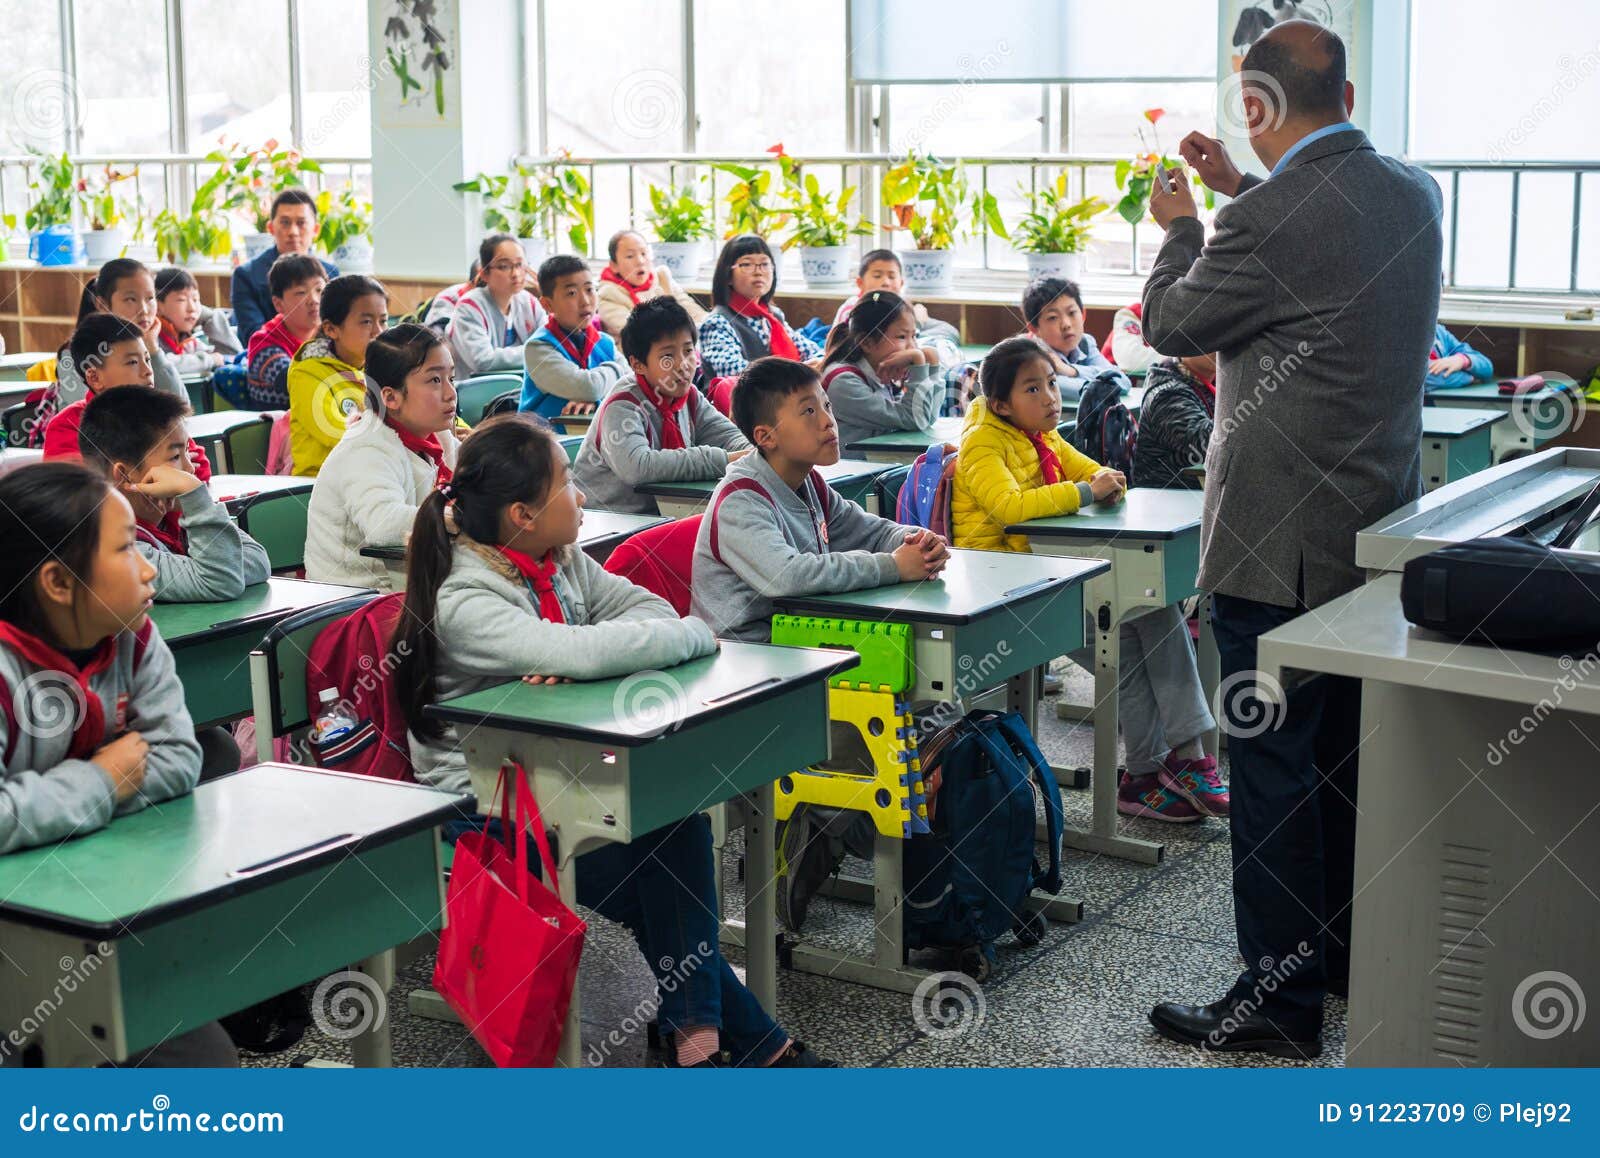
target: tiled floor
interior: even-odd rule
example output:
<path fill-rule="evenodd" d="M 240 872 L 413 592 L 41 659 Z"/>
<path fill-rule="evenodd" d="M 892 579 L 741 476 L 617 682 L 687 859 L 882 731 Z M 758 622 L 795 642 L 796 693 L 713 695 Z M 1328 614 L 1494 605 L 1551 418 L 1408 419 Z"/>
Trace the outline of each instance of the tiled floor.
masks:
<path fill-rule="evenodd" d="M 851 1066 L 1102 1066 L 1291 1065 L 1259 1055 L 1208 1054 L 1161 1040 L 1145 1019 L 1151 1003 L 1165 999 L 1210 1000 L 1222 994 L 1240 969 L 1233 938 L 1228 839 L 1224 821 L 1181 826 L 1125 820 L 1128 833 L 1166 842 L 1166 857 L 1158 867 L 1068 851 L 1065 891 L 1085 900 L 1086 920 L 1076 925 L 1050 925 L 1042 943 L 1028 949 L 1003 941 L 1000 968 L 979 992 L 963 993 L 962 1015 L 948 1024 L 915 1016 L 910 996 L 780 969 L 779 1003 L 783 1025 L 819 1050 Z M 589 1064 L 633 1066 L 660 1062 L 647 1048 L 639 1010 L 654 992 L 651 978 L 633 940 L 621 927 L 591 916 L 582 974 L 585 1049 Z M 459 1025 L 415 1018 L 406 1009 L 405 994 L 430 984 L 431 955 L 404 968 L 388 999 L 396 1066 L 486 1066 L 490 1061 Z M 871 938 L 870 908 L 819 897 L 807 919 L 806 936 L 830 947 L 864 950 Z M 1087 765 L 1092 755 L 1092 728 L 1056 720 L 1050 700 L 1042 712 L 1037 734 L 1046 756 L 1059 765 Z M 269 1057 L 246 1055 L 248 1065 L 282 1065 L 303 1057 L 348 1061 L 348 1046 L 313 1029 L 294 1051 Z M 1346 1006 L 1329 999 L 1320 1065 L 1344 1064 Z M 1088 792 L 1064 792 L 1068 822 L 1087 826 L 1090 801 Z M 738 841 L 732 841 L 726 858 L 729 908 L 743 902 L 735 870 Z M 1092 690 L 1086 676 L 1069 669 L 1065 696 L 1087 702 Z M 728 954 L 737 969 L 743 961 L 736 951 Z"/>

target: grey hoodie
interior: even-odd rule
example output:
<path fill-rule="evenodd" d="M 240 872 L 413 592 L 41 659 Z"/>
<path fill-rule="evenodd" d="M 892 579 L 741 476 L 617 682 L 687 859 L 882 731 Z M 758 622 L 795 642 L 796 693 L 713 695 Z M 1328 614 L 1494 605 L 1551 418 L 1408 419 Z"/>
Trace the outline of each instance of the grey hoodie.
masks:
<path fill-rule="evenodd" d="M 7 710 L 0 714 L 0 854 L 50 843 L 101 828 L 113 818 L 188 793 L 200 779 L 201 754 L 172 655 L 153 625 L 147 625 L 144 645 L 139 644 L 136 633 L 125 631 L 117 637 L 116 656 L 110 667 L 93 677 L 88 685 L 105 709 L 106 733 L 96 744 L 97 748 L 124 731 L 138 731 L 149 746 L 144 784 L 132 798 L 119 804 L 109 775 L 87 759 L 67 759 L 73 733 L 54 709 L 72 704 L 63 698 L 75 687 L 66 675 L 40 676 L 42 670 L 0 643 L 0 693 Z M 123 705 L 124 725 L 118 729 L 119 700 Z"/>
<path fill-rule="evenodd" d="M 188 554 L 178 554 L 150 535 L 140 533 L 136 547 L 156 567 L 155 598 L 162 602 L 213 602 L 240 598 L 245 587 L 266 581 L 272 571 L 265 548 L 239 529 L 223 505 L 215 501 L 207 485 L 203 484 L 177 499 L 180 522 L 188 537 Z"/>
<path fill-rule="evenodd" d="M 922 430 L 932 426 L 944 397 L 944 375 L 939 368 L 920 364 L 911 366 L 903 390 L 897 398 L 892 395 L 889 386 L 882 382 L 863 358 L 853 363 L 829 367 L 823 371 L 824 384 L 837 422 L 841 451 L 848 457 L 864 457 L 849 449 L 854 443 L 879 434 L 910 430 Z"/>
<path fill-rule="evenodd" d="M 655 497 L 636 493 L 634 488 L 641 483 L 720 478 L 727 469 L 729 452 L 748 448 L 748 442 L 730 420 L 723 416 L 697 389 L 692 389 L 683 408 L 674 416 L 686 443 L 682 449 L 661 450 L 662 417 L 646 396 L 631 372 L 612 389 L 585 435 L 574 465 L 574 475 L 590 506 L 600 510 L 629 513 L 659 514 Z"/>
<path fill-rule="evenodd" d="M 691 587 L 691 612 L 705 620 L 719 637 L 761 642 L 769 640 L 773 598 L 785 596 L 843 592 L 900 582 L 893 552 L 913 529 L 870 514 L 812 475 L 801 493 L 790 489 L 758 452 L 732 463 L 713 496 L 696 538 Z"/>
<path fill-rule="evenodd" d="M 714 652 L 716 644 L 708 625 L 695 618 L 680 619 L 666 601 L 607 571 L 581 550 L 566 549 L 553 581 L 565 613 L 565 625 L 541 619 L 532 587 L 492 549 L 460 536 L 454 549 L 451 572 L 438 591 L 434 629 L 443 642 L 435 692 L 441 701 L 532 674 L 594 680 L 671 666 Z M 453 724 L 437 742 L 410 735 L 412 761 L 418 782 L 454 791 L 471 792 L 470 778 Z"/>

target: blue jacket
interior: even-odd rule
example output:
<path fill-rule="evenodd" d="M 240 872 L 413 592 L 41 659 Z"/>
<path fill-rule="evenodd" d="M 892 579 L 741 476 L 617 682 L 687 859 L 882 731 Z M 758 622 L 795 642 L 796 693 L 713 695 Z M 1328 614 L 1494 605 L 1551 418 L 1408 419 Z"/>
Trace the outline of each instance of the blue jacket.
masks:
<path fill-rule="evenodd" d="M 1488 357 L 1477 351 L 1465 342 L 1458 339 L 1442 324 L 1436 324 L 1434 341 L 1430 354 L 1430 360 L 1463 353 L 1471 360 L 1467 370 L 1441 375 L 1430 374 L 1425 377 L 1424 390 L 1457 388 L 1492 378 L 1494 370 Z"/>
<path fill-rule="evenodd" d="M 599 401 L 628 369 L 620 360 L 612 336 L 602 332 L 591 349 L 586 363 L 575 371 L 567 368 L 578 363 L 546 325 L 537 330 L 526 342 L 524 382 L 518 409 L 554 421 L 567 404 L 574 401 Z M 555 380 L 546 382 L 547 390 L 536 385 L 533 374 L 537 369 L 542 379 L 548 375 Z M 579 389 L 562 378 L 578 380 Z"/>
<path fill-rule="evenodd" d="M 268 276 L 272 264 L 280 255 L 275 246 L 235 268 L 232 277 L 230 301 L 241 346 L 248 348 L 249 337 L 277 312 L 272 305 Z M 338 269 L 328 261 L 322 260 L 325 273 L 330 280 L 339 275 Z"/>

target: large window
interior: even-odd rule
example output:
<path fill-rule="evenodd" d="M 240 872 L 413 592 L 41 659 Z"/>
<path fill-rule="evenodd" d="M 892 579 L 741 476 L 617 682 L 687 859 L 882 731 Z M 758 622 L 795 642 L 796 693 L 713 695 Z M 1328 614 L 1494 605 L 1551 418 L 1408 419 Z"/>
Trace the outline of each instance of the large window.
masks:
<path fill-rule="evenodd" d="M 167 76 L 166 7 L 161 0 L 74 0 L 74 24 L 76 35 L 77 84 L 82 122 L 78 150 L 87 153 L 142 153 L 170 151 L 172 144 Z"/>
<path fill-rule="evenodd" d="M 182 12 L 188 139 L 191 151 L 204 152 L 221 138 L 236 142 L 290 141 L 292 128 L 289 89 L 289 39 L 286 15 L 267 7 L 261 20 L 252 21 L 246 36 L 238 30 L 240 7 L 234 0 L 184 0 Z"/>

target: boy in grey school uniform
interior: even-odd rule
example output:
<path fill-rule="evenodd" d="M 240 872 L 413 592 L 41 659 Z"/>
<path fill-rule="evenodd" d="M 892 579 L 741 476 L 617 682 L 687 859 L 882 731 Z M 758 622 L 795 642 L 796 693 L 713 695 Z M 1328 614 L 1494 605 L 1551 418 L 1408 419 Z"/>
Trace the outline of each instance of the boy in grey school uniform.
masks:
<path fill-rule="evenodd" d="M 188 437 L 183 424 L 186 402 L 150 388 L 129 386 L 103 392 L 88 402 L 79 431 L 79 449 L 86 463 L 102 471 L 128 497 L 137 518 L 137 548 L 156 567 L 155 598 L 161 602 L 217 602 L 240 598 L 246 587 L 267 581 L 272 570 L 264 547 L 238 528 L 223 505 L 214 500 L 208 486 L 186 468 Z"/>
<path fill-rule="evenodd" d="M 750 453 L 750 444 L 731 421 L 716 410 L 694 385 L 697 331 L 686 309 L 674 299 L 665 295 L 642 303 L 632 311 L 621 332 L 622 351 L 632 372 L 617 383 L 605 399 L 578 452 L 573 473 L 590 504 L 598 510 L 646 514 L 659 514 L 656 498 L 634 490 L 640 483 L 720 479 L 730 464 Z"/>

